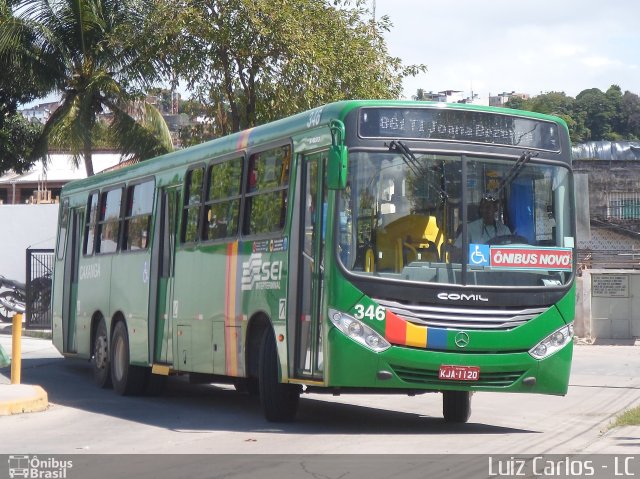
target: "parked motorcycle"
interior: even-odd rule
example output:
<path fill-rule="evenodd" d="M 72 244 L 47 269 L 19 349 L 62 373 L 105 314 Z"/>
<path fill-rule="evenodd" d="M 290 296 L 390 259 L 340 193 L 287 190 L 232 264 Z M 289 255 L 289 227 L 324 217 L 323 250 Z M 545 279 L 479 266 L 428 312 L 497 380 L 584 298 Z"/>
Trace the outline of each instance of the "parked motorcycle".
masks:
<path fill-rule="evenodd" d="M 0 321 L 5 322 L 11 322 L 15 313 L 24 313 L 26 301 L 26 285 L 20 282 L 8 279 L 0 275 L 0 288 L 5 288 L 5 290 L 0 293 Z"/>
<path fill-rule="evenodd" d="M 0 294 L 0 321 L 5 322 L 11 322 L 13 317 L 17 313 L 24 314 L 28 302 L 31 313 L 42 313 L 49 309 L 51 297 L 51 278 L 47 275 L 33 279 L 27 295 L 27 286 L 23 283 L 0 276 L 0 289 L 4 289 Z"/>

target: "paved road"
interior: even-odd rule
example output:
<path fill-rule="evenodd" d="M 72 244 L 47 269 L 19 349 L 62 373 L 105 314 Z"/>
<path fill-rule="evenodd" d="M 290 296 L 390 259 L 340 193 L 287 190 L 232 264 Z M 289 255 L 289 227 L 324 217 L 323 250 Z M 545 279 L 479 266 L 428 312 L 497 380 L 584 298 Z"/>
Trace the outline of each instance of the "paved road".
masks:
<path fill-rule="evenodd" d="M 474 395 L 472 417 L 467 425 L 446 425 L 441 418 L 441 395 L 427 394 L 415 397 L 367 395 L 333 397 L 320 395 L 303 396 L 297 423 L 277 425 L 264 422 L 256 399 L 238 394 L 230 386 L 192 385 L 180 378 L 172 378 L 165 394 L 157 398 L 120 397 L 110 390 L 100 390 L 93 386 L 90 367 L 87 362 L 62 359 L 47 340 L 23 338 L 23 382 L 41 385 L 48 392 L 50 405 L 48 411 L 0 418 L 3 440 L 0 444 L 0 454 L 146 453 L 285 453 L 289 454 L 406 453 L 559 454 L 607 452 L 630 453 L 640 448 L 640 428 L 623 428 L 603 433 L 613 417 L 625 409 L 640 404 L 640 346 L 576 346 L 570 391 L 566 397 L 483 393 Z M 0 335 L 0 343 L 10 351 L 10 336 Z M 0 383 L 8 383 L 9 369 L 2 369 Z"/>

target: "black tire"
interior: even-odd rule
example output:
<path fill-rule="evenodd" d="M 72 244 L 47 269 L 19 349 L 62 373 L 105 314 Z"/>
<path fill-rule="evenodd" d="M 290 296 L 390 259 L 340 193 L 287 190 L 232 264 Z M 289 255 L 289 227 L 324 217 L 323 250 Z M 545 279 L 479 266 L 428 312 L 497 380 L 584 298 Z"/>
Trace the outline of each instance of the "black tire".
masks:
<path fill-rule="evenodd" d="M 112 385 L 111 378 L 110 361 L 108 335 L 105 320 L 101 319 L 98 324 L 94 339 L 93 352 L 91 360 L 93 371 L 94 383 L 101 388 L 110 388 Z"/>
<path fill-rule="evenodd" d="M 134 395 L 141 394 L 145 388 L 147 382 L 146 373 L 148 368 L 130 365 L 130 352 L 127 328 L 124 321 L 119 321 L 116 325 L 113 332 L 111 344 L 111 380 L 115 391 L 121 395 Z"/>
<path fill-rule="evenodd" d="M 0 302 L 0 321 L 3 322 L 11 323 L 12 319 L 15 314 L 14 311 L 7 308 Z M 16 300 L 13 291 L 8 290 L 0 292 L 0 298 L 5 299 L 13 303 Z"/>
<path fill-rule="evenodd" d="M 443 391 L 443 414 L 445 422 L 450 423 L 466 423 L 470 417 L 471 413 L 471 397 L 472 393 L 468 391 Z"/>
<path fill-rule="evenodd" d="M 259 392 L 261 405 L 266 419 L 271 422 L 288 422 L 294 419 L 298 409 L 300 390 L 300 386 L 280 383 L 279 378 L 279 365 L 275 339 L 274 334 L 271 328 L 267 328 L 263 335 L 260 348 L 259 361 Z"/>

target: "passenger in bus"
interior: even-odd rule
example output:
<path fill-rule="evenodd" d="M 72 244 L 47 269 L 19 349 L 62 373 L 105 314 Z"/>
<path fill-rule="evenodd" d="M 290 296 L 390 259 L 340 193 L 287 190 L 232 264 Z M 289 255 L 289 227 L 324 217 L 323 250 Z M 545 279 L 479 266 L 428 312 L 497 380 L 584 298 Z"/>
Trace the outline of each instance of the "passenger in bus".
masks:
<path fill-rule="evenodd" d="M 507 235 L 511 235 L 511 231 L 497 216 L 499 208 L 499 204 L 498 200 L 491 198 L 483 197 L 480 202 L 478 211 L 480 215 L 478 219 L 469 223 L 467 227 L 467 231 L 469 239 L 469 243 L 481 244 L 485 244 L 497 237 Z M 456 247 L 460 248 L 462 244 L 461 234 L 459 234 L 454 243 Z"/>

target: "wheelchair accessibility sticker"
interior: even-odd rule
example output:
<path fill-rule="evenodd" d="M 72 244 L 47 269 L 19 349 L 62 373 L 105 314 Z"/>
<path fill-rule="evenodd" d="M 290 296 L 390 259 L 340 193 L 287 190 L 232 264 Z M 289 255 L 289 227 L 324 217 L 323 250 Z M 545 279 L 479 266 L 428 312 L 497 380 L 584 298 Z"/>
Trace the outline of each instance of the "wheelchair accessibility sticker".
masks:
<path fill-rule="evenodd" d="M 495 269 L 528 270 L 561 271 L 571 271 L 573 266 L 573 253 L 571 248 L 554 248 L 518 246 L 494 246 L 471 243 L 469 247 L 468 262 L 469 266 L 479 268 L 488 267 Z"/>
<path fill-rule="evenodd" d="M 490 245 L 478 244 L 473 244 L 473 243 L 469 245 L 469 257 L 468 262 L 470 266 L 490 266 Z"/>

